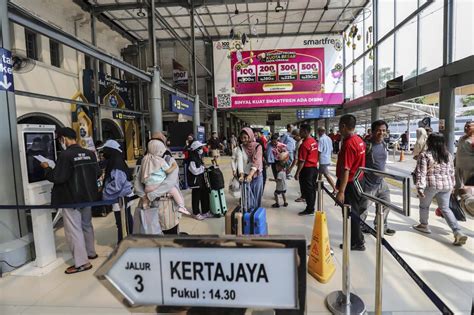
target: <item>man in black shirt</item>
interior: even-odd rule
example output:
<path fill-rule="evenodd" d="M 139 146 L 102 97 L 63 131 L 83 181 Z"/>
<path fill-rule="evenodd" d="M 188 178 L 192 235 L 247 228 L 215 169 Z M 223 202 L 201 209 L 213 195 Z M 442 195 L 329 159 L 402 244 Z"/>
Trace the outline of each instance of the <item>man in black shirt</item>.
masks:
<path fill-rule="evenodd" d="M 40 163 L 45 170 L 45 176 L 47 180 L 54 183 L 51 200 L 51 204 L 60 206 L 78 203 L 92 202 L 98 200 L 98 191 L 97 180 L 100 175 L 100 171 L 95 154 L 91 151 L 83 148 L 78 145 L 76 141 L 77 134 L 73 129 L 65 127 L 58 130 L 57 135 L 63 150 L 58 159 L 54 169 L 49 166 L 47 162 Z M 94 245 L 94 233 L 91 218 L 91 207 L 84 207 L 80 208 L 62 208 L 65 236 L 72 253 L 75 265 L 66 269 L 65 273 L 70 274 L 88 270 L 92 268 L 92 264 L 88 260 L 97 258 Z"/>

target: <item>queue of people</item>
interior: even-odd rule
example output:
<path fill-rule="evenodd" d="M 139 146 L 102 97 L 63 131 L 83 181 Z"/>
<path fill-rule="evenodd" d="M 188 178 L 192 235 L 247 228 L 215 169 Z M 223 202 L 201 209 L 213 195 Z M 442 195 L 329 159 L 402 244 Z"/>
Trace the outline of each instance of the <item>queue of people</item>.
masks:
<path fill-rule="evenodd" d="M 314 215 L 316 195 L 316 181 L 325 178 L 330 185 L 337 201 L 351 205 L 351 211 L 365 221 L 370 201 L 361 197 L 354 184 L 355 174 L 361 166 L 385 172 L 388 148 L 385 141 L 389 125 L 384 120 L 373 121 L 367 137 L 361 138 L 355 133 L 356 119 L 353 115 L 345 115 L 340 118 L 337 136 L 332 129 L 328 137 L 324 127 L 317 128 L 317 137 L 312 137 L 311 125 L 303 124 L 297 129 L 290 125 L 283 135 L 273 134 L 268 141 L 261 131 L 245 127 L 236 138 L 233 134 L 228 144 L 232 150 L 232 175 L 239 181 L 248 183 L 251 199 L 250 204 L 254 207 L 261 207 L 266 178 L 266 168 L 271 167 L 273 177 L 269 180 L 275 183 L 273 207 L 288 207 L 287 192 L 287 183 L 293 173 L 300 186 L 299 202 L 305 202 L 306 206 L 298 215 Z M 97 180 L 103 181 L 102 200 L 132 199 L 135 194 L 140 198 L 138 208 L 161 207 L 162 198 L 169 198 L 175 206 L 166 208 L 163 216 L 162 229 L 164 234 L 178 234 L 180 217 L 184 214 L 202 220 L 213 216 L 210 211 L 209 192 L 204 174 L 206 167 L 204 157 L 206 145 L 196 140 L 191 134 L 187 140 L 186 152 L 188 184 L 192 191 L 192 206 L 187 210 L 179 185 L 179 172 L 177 164 L 166 145 L 168 139 L 160 132 L 154 133 L 147 145 L 147 151 L 133 172 L 123 158 L 121 146 L 114 140 L 108 140 L 97 149 L 101 151 L 100 162 L 104 164 L 104 171 L 100 170 L 96 154 L 79 146 L 76 141 L 76 132 L 70 128 L 61 128 L 56 132 L 63 150 L 54 168 L 42 162 L 46 178 L 55 184 L 52 191 L 52 205 L 58 205 L 93 202 L 99 199 Z M 428 224 L 430 203 L 436 198 L 441 213 L 453 233 L 455 246 L 465 245 L 467 239 L 449 205 L 450 195 L 460 196 L 464 207 L 472 207 L 474 203 L 474 122 L 467 122 L 465 128 L 465 134 L 459 141 L 456 159 L 448 152 L 443 135 L 421 127 L 417 131 L 418 138 L 415 147 L 417 164 L 414 172 L 415 184 L 420 201 L 419 212 L 419 224 L 412 226 L 415 230 L 426 234 L 433 233 Z M 92 224 L 90 207 L 62 209 L 66 239 L 73 254 L 74 264 L 66 269 L 67 275 L 92 269 L 90 261 L 97 257 L 94 245 L 94 230 Z M 384 179 L 368 172 L 360 177 L 364 191 L 390 203 L 390 189 Z M 365 225 L 351 219 L 351 250 L 365 251 L 364 233 L 369 233 Z M 116 221 L 118 243 L 123 239 L 119 203 L 113 203 L 113 208 Z M 127 207 L 125 211 L 128 231 L 132 232 L 137 226 L 136 221 L 140 219 Z M 388 224 L 389 208 L 383 210 L 384 234 L 390 236 L 396 233 Z M 337 153 L 336 172 L 336 182 L 332 179 L 329 170 L 333 153 Z M 214 143 L 209 144 L 211 152 L 222 149 L 216 134 L 213 134 Z M 212 152 L 213 162 L 217 163 L 218 153 Z"/>

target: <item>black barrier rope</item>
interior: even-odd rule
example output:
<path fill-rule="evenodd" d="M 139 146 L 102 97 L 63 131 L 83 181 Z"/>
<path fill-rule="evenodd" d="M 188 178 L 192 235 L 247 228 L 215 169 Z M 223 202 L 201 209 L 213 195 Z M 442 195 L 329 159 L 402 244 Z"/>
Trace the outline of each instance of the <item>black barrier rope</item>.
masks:
<path fill-rule="evenodd" d="M 415 282 L 418 286 L 431 301 L 443 314 L 450 315 L 454 315 L 454 313 L 441 299 L 421 278 L 408 264 L 400 255 L 390 244 L 385 238 L 382 238 L 382 244 L 408 274 Z M 370 226 L 364 221 L 360 217 L 357 213 L 353 212 L 351 208 L 350 216 L 367 228 L 372 236 L 376 237 L 376 230 Z M 343 204 L 339 202 L 327 188 L 326 188 L 323 183 L 322 187 L 331 198 L 335 201 L 337 206 L 343 207 Z"/>

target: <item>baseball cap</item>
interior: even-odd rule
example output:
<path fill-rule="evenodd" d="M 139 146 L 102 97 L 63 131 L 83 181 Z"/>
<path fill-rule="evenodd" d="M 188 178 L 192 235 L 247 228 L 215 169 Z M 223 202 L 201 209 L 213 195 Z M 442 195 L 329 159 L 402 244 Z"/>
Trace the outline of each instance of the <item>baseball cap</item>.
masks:
<path fill-rule="evenodd" d="M 68 127 L 63 127 L 58 129 L 57 129 L 56 133 L 57 137 L 64 137 L 75 140 L 77 138 L 77 134 L 76 133 L 72 128 Z"/>
<path fill-rule="evenodd" d="M 105 148 L 109 148 L 117 150 L 117 151 L 122 152 L 121 147 L 120 149 L 120 145 L 117 141 L 110 139 L 109 139 L 101 146 L 97 148 L 97 150 L 101 150 Z"/>
<path fill-rule="evenodd" d="M 204 146 L 200 141 L 194 141 L 191 145 L 190 147 L 192 151 L 193 150 L 194 151 Z"/>

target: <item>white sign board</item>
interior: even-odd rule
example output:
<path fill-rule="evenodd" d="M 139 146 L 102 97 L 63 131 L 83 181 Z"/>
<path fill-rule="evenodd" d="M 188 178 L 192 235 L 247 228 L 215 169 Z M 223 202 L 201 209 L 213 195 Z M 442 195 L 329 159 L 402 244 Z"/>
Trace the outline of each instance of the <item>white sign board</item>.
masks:
<path fill-rule="evenodd" d="M 289 309 L 297 309 L 297 269 L 296 249 L 292 248 L 172 248 L 165 247 L 161 248 L 128 248 L 117 260 L 105 276 L 112 285 L 125 296 L 131 305 L 170 305 L 216 307 L 233 307 L 237 308 L 250 307 Z"/>

